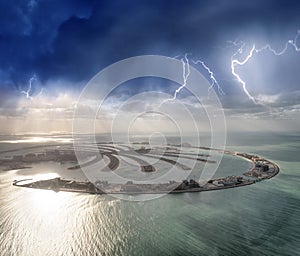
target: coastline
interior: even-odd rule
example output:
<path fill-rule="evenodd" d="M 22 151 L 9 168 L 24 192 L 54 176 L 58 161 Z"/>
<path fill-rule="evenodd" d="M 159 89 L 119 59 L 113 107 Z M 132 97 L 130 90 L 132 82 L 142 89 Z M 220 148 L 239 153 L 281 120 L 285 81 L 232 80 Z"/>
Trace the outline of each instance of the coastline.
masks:
<path fill-rule="evenodd" d="M 178 182 L 170 181 L 169 183 L 159 184 L 136 184 L 132 182 L 129 182 L 125 184 L 109 184 L 106 182 L 101 182 L 97 185 L 90 182 L 79 182 L 57 178 L 46 180 L 35 181 L 22 184 L 25 180 L 13 181 L 14 186 L 30 188 L 52 190 L 56 192 L 62 191 L 65 192 L 71 192 L 95 194 L 128 194 L 132 195 L 143 194 L 162 194 L 169 193 L 173 194 L 184 193 L 191 193 L 227 189 L 251 185 L 266 179 L 274 178 L 279 172 L 279 166 L 275 163 L 255 155 L 244 153 L 228 151 L 224 150 L 223 153 L 243 158 L 253 164 L 243 175 L 253 179 L 246 179 L 240 176 L 231 176 L 208 180 L 203 186 L 194 180 Z"/>

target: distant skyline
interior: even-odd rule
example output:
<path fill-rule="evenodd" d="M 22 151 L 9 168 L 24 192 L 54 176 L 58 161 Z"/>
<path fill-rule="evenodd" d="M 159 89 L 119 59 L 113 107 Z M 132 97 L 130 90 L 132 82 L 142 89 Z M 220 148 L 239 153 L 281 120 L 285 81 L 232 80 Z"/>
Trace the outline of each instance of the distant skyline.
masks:
<path fill-rule="evenodd" d="M 300 35 L 300 1 L 240 1 L 234 0 L 176 1 L 104 1 L 64 0 L 58 1 L 26 0 L 24 1 L 0 1 L 0 133 L 72 132 L 72 119 L 77 100 L 86 83 L 103 68 L 123 59 L 140 55 L 161 55 L 185 60 L 185 53 L 189 61 L 190 65 L 198 69 L 208 81 L 212 82 L 209 72 L 200 64 L 193 64 L 197 60 L 201 60 L 212 71 L 224 94 L 219 93 L 216 83 L 214 88 L 224 109 L 228 131 L 263 131 L 286 132 L 298 131 L 300 124 Z M 178 85 L 159 79 L 139 79 L 128 82 L 112 92 L 105 106 L 109 114 L 130 98 L 140 93 L 151 91 L 167 93 L 172 97 Z M 135 111 L 145 109 L 145 104 L 159 105 L 159 98 L 152 99 L 136 101 L 122 110 L 122 117 L 130 116 Z M 193 113 L 197 113 L 200 106 L 196 104 L 187 92 L 183 90 L 177 96 Z M 254 45 L 260 51 L 254 51 L 250 59 L 243 65 L 236 65 L 232 71 L 233 60 L 242 64 Z M 157 120 L 156 128 L 164 132 L 173 132 L 169 125 Z M 81 110 L 82 118 L 89 112 L 89 105 Z M 109 132 L 109 128 L 102 125 L 97 132 Z M 203 131 L 209 131 L 209 124 L 202 124 Z M 146 126 L 135 131 L 146 130 Z M 186 116 L 182 115 L 181 120 L 185 121 Z M 234 75 L 235 71 L 241 81 Z M 276 52 L 270 51 L 271 46 Z"/>

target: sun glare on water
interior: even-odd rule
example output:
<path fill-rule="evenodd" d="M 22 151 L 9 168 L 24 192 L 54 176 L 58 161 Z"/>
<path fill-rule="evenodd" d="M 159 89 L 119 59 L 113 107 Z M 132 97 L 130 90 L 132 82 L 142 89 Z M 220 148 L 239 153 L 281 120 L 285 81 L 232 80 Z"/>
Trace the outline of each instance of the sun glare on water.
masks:
<path fill-rule="evenodd" d="M 58 138 L 52 137 L 53 138 L 47 137 L 24 137 L 24 138 L 17 140 L 8 140 L 0 141 L 0 142 L 5 143 L 10 143 L 14 144 L 19 143 L 38 143 L 53 142 L 70 143 L 74 140 L 71 138 L 62 137 Z"/>
<path fill-rule="evenodd" d="M 29 200 L 32 206 L 32 209 L 34 209 L 43 215 L 52 214 L 58 211 L 61 213 L 63 210 L 68 197 L 63 193 L 59 193 L 49 190 L 39 190 L 38 193 L 32 193 Z"/>

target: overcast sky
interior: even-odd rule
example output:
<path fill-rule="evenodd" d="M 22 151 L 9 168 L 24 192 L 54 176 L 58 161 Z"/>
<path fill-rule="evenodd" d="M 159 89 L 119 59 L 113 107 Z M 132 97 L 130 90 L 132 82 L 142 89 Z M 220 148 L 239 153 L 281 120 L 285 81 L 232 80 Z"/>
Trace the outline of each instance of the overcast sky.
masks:
<path fill-rule="evenodd" d="M 141 1 L 33 0 L 16 0 L 8 1 L 0 0 L 0 103 L 1 133 L 40 132 L 71 132 L 72 116 L 79 95 L 88 81 L 105 67 L 123 59 L 139 55 L 161 55 L 183 59 L 186 53 L 190 64 L 200 71 L 207 80 L 211 82 L 209 73 L 199 64 L 195 65 L 192 61 L 201 60 L 212 70 L 224 94 L 215 85 L 214 89 L 221 103 L 226 117 L 228 130 L 298 131 L 300 123 L 300 55 L 300 34 L 297 38 L 300 27 L 300 1 L 254 0 L 250 1 L 230 0 L 225 1 L 217 0 L 193 1 L 180 0 L 168 1 L 161 0 Z M 137 79 L 115 90 L 112 94 L 107 109 L 111 111 L 132 96 L 149 90 L 166 93 L 172 97 L 178 85 L 159 79 Z M 190 96 L 183 91 L 177 95 L 194 112 L 199 111 Z M 232 71 L 232 60 L 243 62 L 250 53 L 254 44 L 256 50 L 244 65 L 236 65 L 234 71 L 245 84 L 245 89 Z M 151 103 L 141 99 L 134 108 L 123 108 L 123 114 L 142 109 L 141 102 L 158 105 L 157 98 L 151 98 Z M 267 44 L 281 55 L 277 56 L 268 48 L 262 50 Z M 89 106 L 84 107 L 81 114 L 83 118 Z"/>

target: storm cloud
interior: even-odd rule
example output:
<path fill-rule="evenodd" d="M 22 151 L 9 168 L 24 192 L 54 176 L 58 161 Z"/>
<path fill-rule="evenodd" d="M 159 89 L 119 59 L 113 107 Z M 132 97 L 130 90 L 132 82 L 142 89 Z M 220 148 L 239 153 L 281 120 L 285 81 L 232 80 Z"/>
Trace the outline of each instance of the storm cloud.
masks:
<path fill-rule="evenodd" d="M 169 1 L 161 0 L 127 1 L 117 0 L 113 1 L 79 0 L 13 0 L 15 1 L 0 1 L 0 106 L 2 113 L 17 106 L 19 97 L 25 98 L 20 92 L 28 87 L 28 81 L 33 75 L 38 79 L 32 89 L 32 94 L 38 94 L 42 88 L 49 94 L 80 90 L 99 71 L 109 65 L 126 58 L 139 55 L 156 54 L 168 56 L 183 56 L 187 52 L 190 59 L 201 59 L 213 70 L 226 96 L 219 97 L 225 110 L 234 115 L 244 113 L 263 115 L 266 111 L 265 107 L 255 105 L 247 97 L 231 72 L 231 57 L 238 49 L 227 41 L 245 41 L 245 52 L 238 56 L 243 60 L 253 44 L 261 47 L 268 43 L 280 52 L 288 40 L 293 40 L 300 26 L 300 1 L 280 1 L 264 0 L 244 1 L 232 0 L 228 1 L 216 0 L 190 1 L 179 0 Z M 288 47 L 286 54 L 278 57 L 267 51 L 257 54 L 243 67 L 237 67 L 237 71 L 246 82 L 250 93 L 270 106 L 279 110 L 296 109 L 299 104 L 300 74 L 299 70 L 300 56 L 292 47 Z M 114 96 L 121 98 L 137 92 L 141 84 L 116 92 L 120 94 Z M 200 66 L 196 66 L 208 80 L 210 75 Z M 161 81 L 156 86 L 150 85 L 157 90 L 164 87 Z M 171 93 L 174 87 L 166 85 L 167 90 Z"/>

